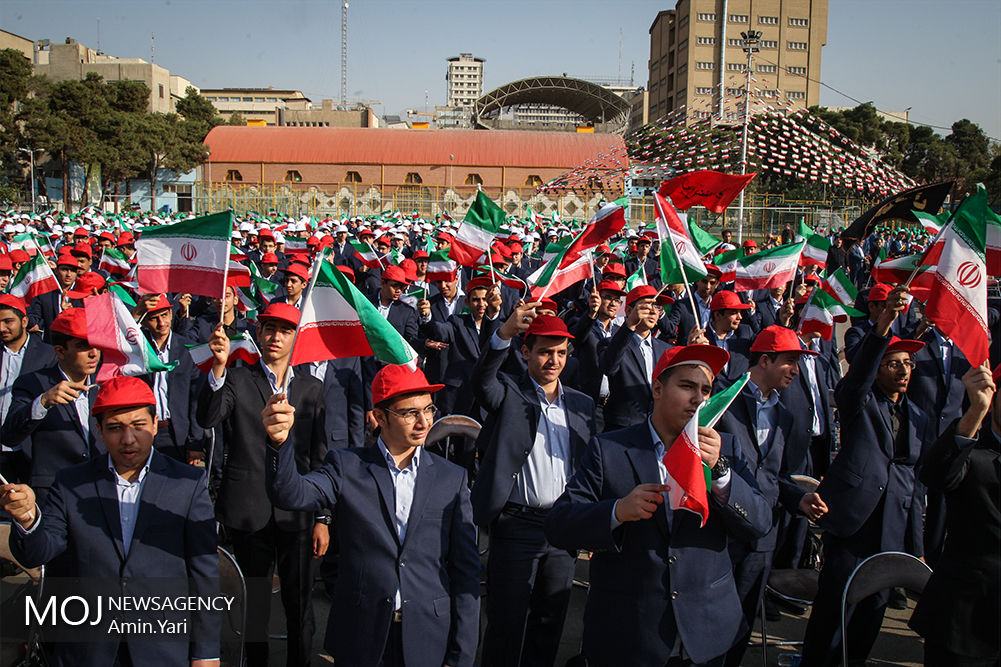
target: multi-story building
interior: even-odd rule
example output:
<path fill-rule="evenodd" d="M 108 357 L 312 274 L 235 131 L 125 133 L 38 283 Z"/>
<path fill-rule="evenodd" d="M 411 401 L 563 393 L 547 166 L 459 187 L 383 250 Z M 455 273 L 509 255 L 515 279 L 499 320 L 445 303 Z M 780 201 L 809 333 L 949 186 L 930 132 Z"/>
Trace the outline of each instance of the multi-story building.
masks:
<path fill-rule="evenodd" d="M 725 122 L 734 122 L 743 118 L 743 104 L 734 102 L 742 96 L 745 85 L 747 57 L 741 32 L 757 31 L 761 34 L 753 60 L 752 105 L 761 105 L 780 99 L 796 108 L 818 105 L 822 46 L 826 43 L 828 0 L 678 0 L 674 10 L 660 11 L 650 27 L 649 94 L 649 118 L 654 120 L 684 106 L 691 115 L 711 115 Z"/>
<path fill-rule="evenodd" d="M 472 107 L 475 102 L 483 93 L 483 64 L 485 60 L 468 53 L 462 53 L 457 57 L 449 58 L 446 76 L 447 88 L 447 107 Z"/>
<path fill-rule="evenodd" d="M 379 127 L 379 118 L 372 108 L 363 104 L 356 104 L 348 108 L 335 106 L 333 100 L 323 99 L 320 108 L 310 108 L 305 110 L 279 108 L 276 113 L 278 120 L 277 124 L 285 126 L 312 127 L 350 127 L 373 128 Z"/>
<path fill-rule="evenodd" d="M 83 80 L 90 71 L 99 74 L 107 81 L 131 80 L 144 82 L 151 89 L 149 111 L 167 113 L 176 111 L 176 102 L 186 96 L 186 89 L 193 86 L 187 79 L 172 74 L 165 68 L 138 58 L 118 58 L 87 47 L 67 37 L 64 43 L 51 43 L 35 51 L 35 74 L 45 75 L 52 81 Z"/>
<path fill-rule="evenodd" d="M 230 88 L 203 88 L 201 94 L 214 105 L 220 115 L 227 119 L 235 113 L 239 113 L 249 124 L 280 125 L 282 112 L 307 110 L 311 108 L 311 101 L 300 90 L 276 89 L 272 87 L 262 88 Z"/>
<path fill-rule="evenodd" d="M 0 30 L 0 50 L 7 49 L 12 49 L 20 51 L 29 61 L 34 62 L 34 50 L 35 46 L 32 40 L 1 29 Z"/>

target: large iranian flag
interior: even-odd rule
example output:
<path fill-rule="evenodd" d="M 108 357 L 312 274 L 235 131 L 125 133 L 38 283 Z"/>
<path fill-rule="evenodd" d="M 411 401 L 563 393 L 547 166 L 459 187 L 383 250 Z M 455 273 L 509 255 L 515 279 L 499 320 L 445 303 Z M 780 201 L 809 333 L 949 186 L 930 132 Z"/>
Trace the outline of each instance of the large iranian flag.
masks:
<path fill-rule="evenodd" d="M 230 354 L 227 361 L 227 368 L 240 361 L 250 365 L 256 364 L 262 357 L 252 337 L 246 333 L 239 333 L 230 337 Z M 214 363 L 214 356 L 208 343 L 186 345 L 196 367 L 204 373 L 209 373 Z"/>
<path fill-rule="evenodd" d="M 173 370 L 178 365 L 177 361 L 165 363 L 160 360 L 126 305 L 112 293 L 107 292 L 83 299 L 87 324 L 87 338 L 89 343 L 103 351 L 103 362 L 98 372 L 97 381 L 101 382 L 117 375 L 137 376 L 149 373 Z"/>
<path fill-rule="evenodd" d="M 450 281 L 454 280 L 458 266 L 456 262 L 450 259 L 446 248 L 442 250 L 436 250 L 430 253 L 426 273 L 426 281 L 430 283 L 438 281 Z"/>
<path fill-rule="evenodd" d="M 985 241 L 987 218 L 993 214 L 987 203 L 987 192 L 979 186 L 978 191 L 964 200 L 956 211 L 951 222 L 944 230 L 941 237 L 942 246 L 933 275 L 935 283 L 927 301 L 925 312 L 938 328 L 958 346 L 972 366 L 977 367 L 988 359 L 987 298 L 987 275 L 985 259 Z"/>
<path fill-rule="evenodd" d="M 673 205 L 659 193 L 654 193 L 654 197 L 657 235 L 660 241 L 660 265 L 661 279 L 664 284 L 688 284 L 699 280 L 707 275 L 701 252 L 689 236 L 688 228 L 680 218 Z"/>
<path fill-rule="evenodd" d="M 831 340 L 835 322 L 846 322 L 849 317 L 864 317 L 863 313 L 843 304 L 828 292 L 823 289 L 814 289 L 801 314 L 800 319 L 799 331 L 805 333 L 816 332 L 827 341 Z"/>
<path fill-rule="evenodd" d="M 325 261 L 319 263 L 316 279 L 305 300 L 291 358 L 292 365 L 340 358 L 374 356 L 381 361 L 392 364 L 407 364 L 415 368 L 417 353 L 366 297 L 333 265 Z"/>
<path fill-rule="evenodd" d="M 59 284 L 46 259 L 41 253 L 36 253 L 34 257 L 27 261 L 22 265 L 14 278 L 8 286 L 7 292 L 11 294 L 22 298 L 29 302 L 34 298 L 42 294 L 60 290 Z"/>
<path fill-rule="evenodd" d="M 230 238 L 233 217 L 232 212 L 227 212 L 196 218 L 168 225 L 146 228 L 136 243 L 138 261 L 137 279 L 141 293 L 162 293 L 177 292 L 218 298 L 224 294 L 226 272 L 230 254 Z"/>
<path fill-rule="evenodd" d="M 775 248 L 759 252 L 737 259 L 734 275 L 734 291 L 738 292 L 759 289 L 768 289 L 781 286 L 794 279 L 801 255 L 806 241 L 782 245 Z"/>
<path fill-rule="evenodd" d="M 452 242 L 449 254 L 450 258 L 464 266 L 476 266 L 482 255 L 487 252 L 506 219 L 504 211 L 481 190 L 477 194 L 476 198 L 459 227 Z"/>

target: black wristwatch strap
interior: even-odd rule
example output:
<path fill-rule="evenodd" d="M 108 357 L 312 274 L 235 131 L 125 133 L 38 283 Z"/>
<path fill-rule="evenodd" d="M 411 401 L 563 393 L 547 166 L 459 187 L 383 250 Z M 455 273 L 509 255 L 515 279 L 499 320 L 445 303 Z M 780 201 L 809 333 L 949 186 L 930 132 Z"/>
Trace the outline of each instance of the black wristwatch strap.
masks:
<path fill-rule="evenodd" d="M 724 476 L 729 472 L 730 468 L 728 460 L 724 456 L 720 455 L 716 464 L 711 470 L 711 480 L 717 480 Z"/>

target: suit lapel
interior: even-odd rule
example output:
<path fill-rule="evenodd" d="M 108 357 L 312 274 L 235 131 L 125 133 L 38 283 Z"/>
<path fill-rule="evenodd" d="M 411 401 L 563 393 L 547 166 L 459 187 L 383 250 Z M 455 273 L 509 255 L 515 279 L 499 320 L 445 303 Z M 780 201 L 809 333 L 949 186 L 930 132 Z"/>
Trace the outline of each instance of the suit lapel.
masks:
<path fill-rule="evenodd" d="M 639 484 L 651 483 L 660 484 L 660 474 L 653 442 L 646 421 L 644 421 L 641 428 L 637 425 L 639 432 L 636 441 L 639 446 L 635 447 L 627 447 L 625 450 L 636 475 Z M 669 538 L 667 513 L 671 511 L 666 502 L 657 509 L 657 513 L 663 513 L 663 518 L 659 518 L 655 512 L 654 520 L 659 530 L 663 533 L 665 538 Z"/>
<path fill-rule="evenodd" d="M 541 415 L 541 405 L 533 382 L 526 371 L 522 375 L 519 381 L 519 388 L 527 405 L 529 405 L 531 410 L 531 414 L 529 422 L 530 436 L 533 442 L 537 433 L 539 419 Z"/>
<path fill-rule="evenodd" d="M 133 534 L 132 541 L 138 541 L 151 523 L 158 499 L 166 482 L 166 477 L 164 473 L 166 466 L 166 462 L 161 454 L 153 457 L 143 485 L 139 501 L 139 509 Z M 130 545 L 130 554 L 134 553 Z"/>
<path fill-rule="evenodd" d="M 571 472 L 576 471 L 587 444 L 587 441 L 590 435 L 586 418 L 583 411 L 576 409 L 576 401 L 567 396 L 565 403 L 565 408 L 570 435 L 572 465 Z"/>
<path fill-rule="evenodd" d="M 399 547 L 400 542 L 395 523 L 395 492 L 392 480 L 392 476 L 378 446 L 368 448 L 372 451 L 368 454 L 369 460 L 369 473 L 374 477 L 383 505 L 384 517 L 391 534 Z"/>
<path fill-rule="evenodd" d="M 426 452 L 421 452 L 421 460 L 417 472 L 413 499 L 409 517 L 407 523 L 407 530 L 403 545 L 405 546 L 421 520 L 427 500 L 436 483 L 436 467 L 431 456 Z"/>
<path fill-rule="evenodd" d="M 250 365 L 250 372 L 256 386 L 265 402 L 269 400 L 272 394 L 270 383 L 265 375 L 260 363 Z"/>
<path fill-rule="evenodd" d="M 115 547 L 120 561 L 124 561 L 124 551 L 119 507 L 114 474 L 104 466 L 108 462 L 104 456 L 94 461 L 94 465 L 98 467 L 95 483 L 97 494 Z"/>

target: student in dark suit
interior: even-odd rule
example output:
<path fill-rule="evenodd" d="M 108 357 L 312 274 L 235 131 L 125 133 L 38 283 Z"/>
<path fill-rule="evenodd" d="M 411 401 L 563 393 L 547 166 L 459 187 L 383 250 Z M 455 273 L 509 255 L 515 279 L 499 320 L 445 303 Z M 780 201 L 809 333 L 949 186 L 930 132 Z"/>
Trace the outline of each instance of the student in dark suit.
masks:
<path fill-rule="evenodd" d="M 349 357 L 319 362 L 314 362 L 302 365 L 303 373 L 309 373 L 323 383 L 324 410 L 328 448 L 341 448 L 363 446 L 365 437 L 365 412 L 371 408 L 369 389 L 370 381 L 366 381 L 364 374 L 364 366 L 360 357 Z"/>
<path fill-rule="evenodd" d="M 604 409 L 605 431 L 616 430 L 642 421 L 644 416 L 649 413 L 652 398 L 651 383 L 652 372 L 657 361 L 670 345 L 656 337 L 654 332 L 663 310 L 660 300 L 666 297 L 656 297 L 657 289 L 643 284 L 633 289 L 626 295 L 626 321 L 611 338 L 601 341 L 599 348 L 599 370 L 609 378 L 609 396 Z"/>
<path fill-rule="evenodd" d="M 380 291 L 371 298 L 378 310 L 415 350 L 422 350 L 423 343 L 419 335 L 419 321 L 416 310 L 411 306 L 399 300 L 409 283 L 403 270 L 397 266 L 389 266 L 382 271 Z"/>
<path fill-rule="evenodd" d="M 91 390 L 90 377 L 97 371 L 101 353 L 87 342 L 87 324 L 83 308 L 70 308 L 61 312 L 51 324 L 53 347 L 59 364 L 19 377 L 14 383 L 10 409 L 0 431 L 2 442 L 21 443 L 30 465 L 29 482 L 41 502 L 59 470 L 90 459 L 105 452 L 90 413 L 95 394 Z"/>
<path fill-rule="evenodd" d="M 966 667 L 998 665 L 1000 647 L 998 628 L 1001 624 L 998 601 L 1001 596 L 1001 514 L 998 502 L 1001 486 L 1001 392 L 996 391 L 1001 379 L 1001 364 L 996 368 L 992 379 L 985 365 L 968 371 L 963 378 L 970 406 L 961 417 L 953 422 L 926 453 L 920 473 L 921 480 L 928 488 L 945 494 L 947 513 L 947 535 L 943 552 L 910 620 L 910 626 L 925 638 L 925 664 L 931 667 Z"/>
<path fill-rule="evenodd" d="M 89 596 L 92 586 L 114 581 L 114 589 L 100 591 L 107 595 L 158 596 L 216 595 L 218 580 L 218 561 L 212 508 L 202 472 L 152 451 L 156 428 L 153 391 L 138 378 L 119 376 L 102 384 L 93 407 L 96 423 L 109 454 L 59 471 L 47 499 L 38 508 L 32 488 L 22 485 L 0 486 L 3 506 L 16 520 L 9 542 L 16 559 L 30 568 L 45 564 L 48 577 L 86 577 L 71 594 Z M 50 644 L 53 665 L 187 665 L 203 667 L 219 664 L 219 616 L 198 611 L 190 617 L 188 639 L 168 634 L 156 622 L 149 624 L 154 634 L 133 642 L 119 632 L 109 632 L 110 608 L 87 641 Z M 117 588 L 118 581 L 127 581 L 128 589 Z M 91 608 L 103 601 L 90 598 Z"/>
<path fill-rule="evenodd" d="M 752 325 L 752 329 L 756 327 L 756 332 L 775 324 L 788 326 L 793 313 L 793 303 L 784 297 L 786 285 L 780 287 L 768 289 L 766 295 L 754 301 L 754 314 L 748 318 L 748 324 Z"/>
<path fill-rule="evenodd" d="M 924 346 L 922 342 L 891 337 L 891 325 L 906 306 L 905 287 L 893 288 L 874 326 L 861 340 L 854 363 L 836 389 L 836 400 L 841 422 L 841 447 L 817 491 L 830 510 L 818 523 L 824 530 L 824 558 L 817 592 L 804 639 L 803 664 L 808 667 L 833 664 L 840 659 L 840 605 L 846 580 L 864 558 L 882 551 L 904 551 L 913 533 L 911 508 L 915 485 L 915 469 L 925 438 L 934 438 L 927 417 L 906 396 L 913 365 L 911 355 Z M 849 660 L 865 660 L 878 634 L 889 595 L 885 591 L 849 609 Z"/>
<path fill-rule="evenodd" d="M 300 312 L 289 304 L 271 304 L 259 317 L 257 338 L 262 360 L 253 366 L 225 368 L 229 354 L 229 340 L 220 325 L 208 342 L 215 358 L 211 371 L 199 397 L 197 418 L 204 429 L 225 423 L 227 455 L 217 506 L 218 518 L 232 538 L 235 558 L 248 579 L 248 661 L 252 664 L 267 664 L 267 639 L 272 573 L 277 569 L 281 582 L 281 594 L 288 628 L 287 665 L 309 664 L 314 624 L 310 594 L 312 589 L 311 558 L 322 556 L 329 542 L 329 513 L 290 512 L 273 507 L 266 494 L 265 467 L 267 437 L 259 417 L 270 397 L 282 391 L 288 372 L 293 375 L 288 385 L 291 404 L 297 409 L 295 464 L 300 473 L 318 469 L 327 451 L 322 383 L 307 373 L 296 373 L 289 365 L 292 341 Z"/>
<path fill-rule="evenodd" d="M 727 290 L 719 290 L 713 295 L 710 305 L 710 320 L 705 329 L 705 336 L 708 342 L 727 351 L 729 355 L 729 360 L 715 380 L 715 390 L 721 390 L 731 385 L 749 369 L 750 346 L 754 337 L 749 326 L 743 323 L 743 318 L 750 308 L 749 304 L 744 304 L 734 292 Z"/>
<path fill-rule="evenodd" d="M 222 320 L 227 336 L 232 336 L 253 331 L 253 324 L 248 320 L 238 315 L 236 309 L 237 300 L 235 284 L 231 281 L 226 288 L 225 302 L 219 298 L 210 298 L 206 300 L 208 307 L 206 311 L 194 318 L 185 316 L 176 319 L 174 328 L 175 332 L 188 338 L 197 343 L 206 343 Z M 220 309 L 223 310 L 220 318 Z"/>
<path fill-rule="evenodd" d="M 324 644 L 338 665 L 384 665 L 388 667 L 470 667 L 475 659 L 479 612 L 479 560 L 465 471 L 422 448 L 435 416 L 430 394 L 443 386 L 429 384 L 421 371 L 388 364 L 379 371 L 371 385 L 375 417 L 381 432 L 376 447 L 330 450 L 322 468 L 304 476 L 296 472 L 292 450 L 298 437 L 293 424 L 299 417 L 281 394 L 271 398 L 263 417 L 269 439 L 268 454 L 269 492 L 277 505 L 294 511 L 333 508 L 340 549 L 340 566 Z"/>
<path fill-rule="evenodd" d="M 56 267 L 53 272 L 61 289 L 36 296 L 31 302 L 28 312 L 29 330 L 36 332 L 42 332 L 44 342 L 51 343 L 50 327 L 54 319 L 69 303 L 64 297 L 65 292 L 72 289 L 77 277 L 81 273 L 78 259 L 68 252 L 62 252 L 57 256 Z"/>
<path fill-rule="evenodd" d="M 614 322 L 625 293 L 614 281 L 601 281 L 589 296 L 587 310 L 569 327 L 574 335 L 574 353 L 579 365 L 579 388 L 595 401 L 595 428 L 598 433 L 604 430 L 604 406 L 610 394 L 610 384 L 608 378 L 600 370 L 599 348 L 602 341 L 612 337 L 619 327 Z"/>
<path fill-rule="evenodd" d="M 856 300 L 856 304 L 864 300 L 868 314 L 868 319 L 853 320 L 854 325 L 846 331 L 844 339 L 844 351 L 847 362 L 851 364 L 864 335 L 874 327 L 881 314 L 887 307 L 888 299 L 893 287 L 886 284 L 880 283 L 875 285 L 866 293 L 860 292 Z M 901 338 L 909 338 L 913 328 L 907 326 L 907 320 L 902 316 L 895 319 L 890 333 Z"/>
<path fill-rule="evenodd" d="M 669 448 L 686 446 L 677 439 L 702 402 L 709 396 L 714 375 L 726 361 L 726 352 L 712 346 L 694 345 L 671 348 L 660 358 L 653 373 L 653 406 L 648 419 L 631 427 L 593 437 L 575 474 L 547 517 L 545 531 L 550 542 L 558 548 L 592 550 L 590 590 L 584 615 L 583 652 L 590 666 L 630 665 L 636 667 L 661 667 L 665 665 L 721 665 L 725 651 L 746 629 L 734 580 L 728 546 L 732 540 L 753 540 L 762 537 L 771 526 L 771 510 L 733 437 L 702 426 L 697 430 L 702 462 L 712 469 L 712 484 L 706 500 L 708 516 L 705 524 L 696 512 L 671 508 L 665 497 L 674 485 L 661 461 Z"/>
<path fill-rule="evenodd" d="M 791 329 L 776 324 L 761 330 L 751 347 L 751 365 L 748 382 L 715 427 L 719 432 L 732 434 L 738 443 L 763 495 L 772 507 L 772 521 L 768 535 L 751 542 L 736 542 L 729 545 L 734 564 L 736 584 L 748 629 L 727 653 L 726 665 L 739 666 L 750 638 L 750 630 L 756 618 L 773 560 L 781 520 L 785 514 L 804 514 L 816 520 L 827 509 L 815 493 L 807 494 L 791 479 L 786 454 L 787 443 L 802 432 L 794 424 L 805 416 L 791 411 L 784 403 L 784 390 L 798 375 L 800 355 L 817 353 L 802 350 L 799 339 Z"/>
<path fill-rule="evenodd" d="M 490 549 L 487 565 L 487 621 L 483 649 L 484 666 L 554 665 L 570 596 L 576 554 L 548 545 L 542 528 L 546 517 L 580 460 L 587 442 L 594 432 L 592 399 L 564 385 L 560 379 L 566 363 L 570 335 L 563 321 L 553 315 L 535 315 L 536 302 L 517 306 L 511 316 L 489 341 L 472 371 L 472 389 L 479 404 L 489 415 L 475 444 L 483 459 L 472 492 L 474 522 L 490 532 Z M 499 372 L 516 334 L 526 333 L 520 350 L 528 369 L 519 378 Z"/>
<path fill-rule="evenodd" d="M 40 333 L 28 333 L 27 307 L 21 298 L 4 293 L 0 298 L 0 370 L 0 425 L 5 420 L 12 404 L 13 383 L 21 376 L 55 365 L 57 360 L 53 347 L 43 341 Z M 0 471 L 8 481 L 27 483 L 30 467 L 20 442 L 4 442 L 0 447 Z"/>
<path fill-rule="evenodd" d="M 696 320 L 691 307 L 691 303 L 687 295 L 687 290 L 692 290 L 692 297 L 699 312 L 698 319 L 699 326 L 704 329 L 709 326 L 710 312 L 709 308 L 713 294 L 719 286 L 720 270 L 713 265 L 706 265 L 707 275 L 693 284 L 686 286 L 686 291 L 676 295 L 676 300 L 666 317 L 664 328 L 669 339 L 674 339 L 679 344 L 686 342 L 690 333 L 696 326 Z"/>

